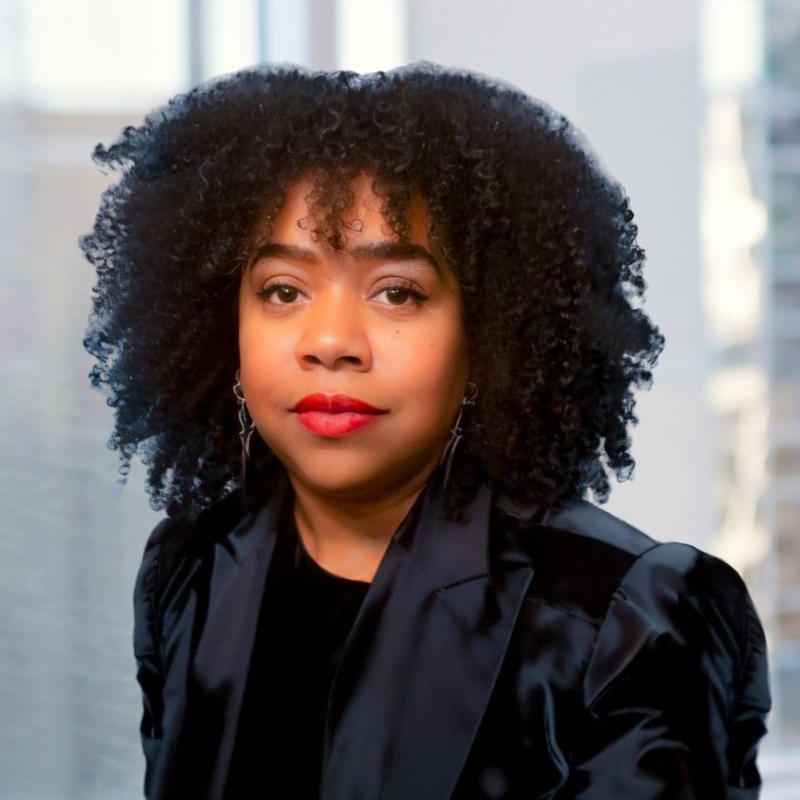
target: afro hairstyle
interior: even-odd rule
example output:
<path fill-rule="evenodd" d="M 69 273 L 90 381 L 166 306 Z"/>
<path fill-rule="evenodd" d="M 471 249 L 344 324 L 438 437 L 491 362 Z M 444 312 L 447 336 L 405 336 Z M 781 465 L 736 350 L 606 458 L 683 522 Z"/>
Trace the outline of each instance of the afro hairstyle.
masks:
<path fill-rule="evenodd" d="M 420 191 L 428 204 L 431 235 L 455 271 L 461 288 L 473 380 L 480 390 L 465 419 L 466 433 L 456 452 L 446 499 L 446 514 L 454 518 L 484 481 L 519 505 L 537 504 L 555 510 L 590 488 L 600 504 L 610 495 L 609 470 L 623 481 L 634 471 L 627 426 L 636 423 L 632 387 L 648 388 L 665 338 L 642 310 L 644 257 L 625 190 L 606 172 L 578 130 L 550 106 L 499 80 L 422 61 L 396 70 L 363 74 L 348 71 L 314 72 L 289 64 L 253 67 L 203 83 L 148 114 L 140 126 L 127 126 L 110 146 L 96 145 L 93 162 L 119 172 L 119 179 L 104 191 L 92 230 L 78 244 L 97 274 L 84 346 L 96 360 L 89 374 L 92 385 L 105 391 L 116 422 L 107 446 L 119 451 L 122 484 L 135 454 L 145 463 L 150 506 L 172 517 L 200 512 L 241 486 L 241 450 L 234 384 L 239 359 L 237 305 L 240 275 L 249 253 L 284 203 L 287 189 L 302 176 L 314 179 L 310 201 L 317 232 L 337 248 L 344 245 L 341 214 L 351 202 L 350 180 L 363 171 L 373 176 L 387 222 L 402 240 L 410 233 L 406 215 L 412 191 Z"/>

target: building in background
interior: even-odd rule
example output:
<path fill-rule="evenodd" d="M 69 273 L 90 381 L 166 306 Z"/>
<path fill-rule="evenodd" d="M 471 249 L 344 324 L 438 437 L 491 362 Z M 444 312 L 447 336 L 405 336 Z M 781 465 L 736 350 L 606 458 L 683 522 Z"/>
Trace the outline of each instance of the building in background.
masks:
<path fill-rule="evenodd" d="M 768 770 L 775 773 L 777 783 L 800 780 L 800 467 L 800 2 L 796 0 L 706 0 L 702 14 L 703 82 L 706 112 L 701 148 L 701 220 L 704 304 L 708 316 L 712 362 L 707 384 L 707 398 L 716 415 L 719 448 L 716 486 L 719 520 L 713 551 L 730 561 L 746 578 L 768 634 L 774 703 L 766 745 Z"/>

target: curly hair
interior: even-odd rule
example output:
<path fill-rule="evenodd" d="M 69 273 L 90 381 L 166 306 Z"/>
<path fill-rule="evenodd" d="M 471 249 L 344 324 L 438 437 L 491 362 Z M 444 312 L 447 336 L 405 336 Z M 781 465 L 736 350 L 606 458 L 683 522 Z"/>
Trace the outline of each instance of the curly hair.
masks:
<path fill-rule="evenodd" d="M 373 176 L 386 219 L 400 239 L 408 237 L 407 211 L 412 191 L 420 191 L 428 204 L 432 236 L 455 271 L 461 288 L 473 378 L 480 392 L 456 455 L 445 510 L 454 517 L 484 480 L 520 505 L 535 503 L 554 509 L 590 488 L 600 504 L 609 498 L 608 468 L 625 481 L 634 468 L 626 426 L 637 423 L 631 385 L 648 388 L 665 338 L 642 310 L 644 254 L 625 190 L 607 174 L 580 134 L 563 115 L 511 86 L 475 73 L 445 69 L 425 61 L 383 73 L 313 72 L 291 65 L 255 67 L 215 79 L 177 96 L 122 133 L 110 146 L 96 145 L 92 160 L 122 174 L 103 194 L 92 232 L 80 238 L 79 246 L 98 273 L 84 346 L 97 360 L 88 376 L 95 388 L 107 387 L 109 405 L 115 409 L 115 427 L 107 445 L 120 451 L 122 483 L 137 452 L 146 466 L 150 506 L 171 516 L 196 513 L 239 487 L 240 446 L 233 384 L 238 363 L 238 283 L 243 264 L 284 203 L 287 190 L 299 177 L 312 177 L 310 203 L 317 231 L 335 247 L 344 246 L 341 215 L 352 199 L 348 181 L 363 171 Z"/>

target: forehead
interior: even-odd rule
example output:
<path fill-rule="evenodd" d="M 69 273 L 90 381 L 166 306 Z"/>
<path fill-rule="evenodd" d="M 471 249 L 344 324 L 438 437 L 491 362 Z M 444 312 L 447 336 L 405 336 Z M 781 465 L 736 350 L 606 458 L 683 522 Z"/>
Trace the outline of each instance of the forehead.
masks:
<path fill-rule="evenodd" d="M 384 199 L 373 190 L 372 183 L 375 177 L 363 171 L 347 185 L 352 195 L 352 201 L 341 213 L 342 230 L 350 241 L 354 235 L 360 242 L 399 238 L 384 216 L 382 210 Z M 315 187 L 310 178 L 302 177 L 290 185 L 285 193 L 285 200 L 273 222 L 271 239 L 283 241 L 288 238 L 294 241 L 311 237 L 315 224 L 312 207 L 314 203 L 313 194 Z M 430 246 L 429 231 L 430 221 L 426 202 L 420 190 L 413 190 L 406 211 L 410 240 L 426 246 Z M 325 213 L 325 209 L 319 209 L 319 213 Z"/>
<path fill-rule="evenodd" d="M 382 261 L 429 263 L 444 286 L 458 291 L 458 277 L 435 238 L 429 234 L 430 220 L 427 203 L 419 189 L 411 193 L 404 213 L 408 226 L 404 238 L 398 235 L 382 214 L 383 198 L 372 189 L 373 176 L 362 172 L 348 186 L 352 194 L 352 201 L 339 214 L 339 227 L 345 239 L 335 244 L 317 233 L 313 194 L 317 187 L 309 178 L 300 178 L 291 183 L 284 192 L 284 202 L 276 212 L 271 225 L 264 224 L 261 230 L 257 228 L 244 261 L 243 277 L 260 261 L 271 258 L 286 259 L 313 264 L 323 260 L 344 265 Z M 315 211 L 322 216 L 327 210 L 324 203 Z"/>

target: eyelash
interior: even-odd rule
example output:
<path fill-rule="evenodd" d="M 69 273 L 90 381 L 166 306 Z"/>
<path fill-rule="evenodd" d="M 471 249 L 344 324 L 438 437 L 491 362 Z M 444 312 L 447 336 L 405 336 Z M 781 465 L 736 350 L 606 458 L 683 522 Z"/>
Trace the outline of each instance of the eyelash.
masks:
<path fill-rule="evenodd" d="M 418 291 L 413 288 L 413 284 L 406 282 L 400 282 L 385 286 L 380 290 L 379 294 L 385 291 L 394 289 L 401 290 L 411 296 L 412 300 L 411 306 L 420 306 L 428 300 L 429 296 Z M 291 284 L 283 282 L 276 282 L 263 287 L 256 291 L 256 295 L 265 302 L 278 290 L 282 288 L 287 288 L 297 292 L 301 291 Z M 388 304 L 399 308 L 406 307 L 407 303 L 390 303 Z M 287 306 L 294 303 L 280 303 L 276 304 Z"/>

